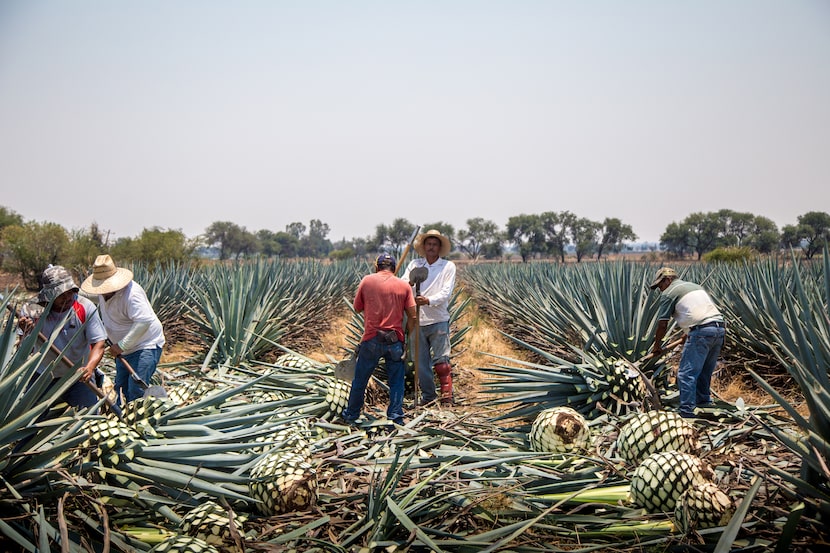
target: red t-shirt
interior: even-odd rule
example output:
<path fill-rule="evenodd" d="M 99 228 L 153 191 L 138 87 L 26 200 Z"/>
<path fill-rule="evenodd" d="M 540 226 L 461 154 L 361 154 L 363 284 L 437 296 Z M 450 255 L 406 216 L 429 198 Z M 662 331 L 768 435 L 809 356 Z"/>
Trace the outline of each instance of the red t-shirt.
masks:
<path fill-rule="evenodd" d="M 364 276 L 359 285 L 353 305 L 356 312 L 364 312 L 364 330 L 362 341 L 368 340 L 376 336 L 378 329 L 394 329 L 400 341 L 404 341 L 403 322 L 403 315 L 407 307 L 416 307 L 412 290 L 408 283 L 398 278 L 388 270 Z"/>

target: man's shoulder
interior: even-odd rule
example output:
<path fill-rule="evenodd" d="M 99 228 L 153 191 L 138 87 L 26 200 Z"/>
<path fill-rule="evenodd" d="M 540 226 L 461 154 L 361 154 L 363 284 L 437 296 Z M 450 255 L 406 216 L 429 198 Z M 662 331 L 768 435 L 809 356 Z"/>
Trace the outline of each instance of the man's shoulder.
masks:
<path fill-rule="evenodd" d="M 84 296 L 78 295 L 76 301 L 83 307 L 85 317 L 87 317 L 94 313 L 98 309 L 98 305 L 90 299 Z"/>

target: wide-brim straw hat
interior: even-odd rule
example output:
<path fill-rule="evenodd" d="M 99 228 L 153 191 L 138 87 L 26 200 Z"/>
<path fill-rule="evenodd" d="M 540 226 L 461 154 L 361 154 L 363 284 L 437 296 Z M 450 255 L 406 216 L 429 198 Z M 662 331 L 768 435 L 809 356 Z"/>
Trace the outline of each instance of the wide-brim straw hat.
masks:
<path fill-rule="evenodd" d="M 115 292 L 122 289 L 132 281 L 133 277 L 133 273 L 128 269 L 116 266 L 110 255 L 105 254 L 97 257 L 93 265 L 93 273 L 81 284 L 81 290 L 86 293 L 92 295 L 101 295 Z"/>
<path fill-rule="evenodd" d="M 423 244 L 426 239 L 431 237 L 438 238 L 441 242 L 442 245 L 439 254 L 440 257 L 446 257 L 450 252 L 453 247 L 449 238 L 441 234 L 441 232 L 436 229 L 431 229 L 426 232 L 418 235 L 415 240 L 413 246 L 416 252 L 421 256 L 425 256 L 424 248 Z"/>

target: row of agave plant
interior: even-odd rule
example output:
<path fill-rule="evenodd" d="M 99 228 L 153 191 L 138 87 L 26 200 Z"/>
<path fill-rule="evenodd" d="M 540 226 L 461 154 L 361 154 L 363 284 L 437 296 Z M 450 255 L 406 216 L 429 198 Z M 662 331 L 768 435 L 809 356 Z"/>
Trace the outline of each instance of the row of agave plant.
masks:
<path fill-rule="evenodd" d="M 225 551 L 295 550 L 299 551 L 416 550 L 451 551 L 544 551 L 642 548 L 652 544 L 716 541 L 724 551 L 736 540 L 755 493 L 763 494 L 765 505 L 753 507 L 749 525 L 775 530 L 783 509 L 775 504 L 801 498 L 805 520 L 827 516 L 826 504 L 804 489 L 826 487 L 826 455 L 801 474 L 779 462 L 786 457 L 769 445 L 776 436 L 800 455 L 823 454 L 821 430 L 793 435 L 789 423 L 761 408 L 729 408 L 718 413 L 719 420 L 698 423 L 706 435 L 647 413 L 639 371 L 652 376 L 663 367 L 657 360 L 638 366 L 637 359 L 647 350 L 654 310 L 653 301 L 642 289 L 653 269 L 621 264 L 596 264 L 570 272 L 557 265 L 530 265 L 504 276 L 485 266 L 466 269 L 453 305 L 453 347 L 460 351 L 466 331 L 459 319 L 472 304 L 497 314 L 503 328 L 538 358 L 538 363 L 501 358 L 481 371 L 493 378 L 484 388 L 493 394 L 478 405 L 448 411 L 431 405 L 415 410 L 405 426 L 390 428 L 384 416 L 383 382 L 369 398 L 366 417 L 356 429 L 336 423 L 348 394 L 348 383 L 336 379 L 333 364 L 316 362 L 281 345 L 303 343 L 339 311 L 368 267 L 354 264 L 260 264 L 136 273 L 168 324 L 184 318 L 205 346 L 199 359 L 162 368 L 168 398 L 145 398 L 116 413 L 73 412 L 58 403 L 59 394 L 73 382 L 70 374 L 50 390 L 28 385 L 28 376 L 47 351 L 29 338 L 15 348 L 14 320 L 6 319 L 0 344 L 0 408 L 5 415 L 0 426 L 0 534 L 12 550 Z M 826 325 L 807 318 L 826 316 L 826 298 L 794 268 L 780 314 L 783 328 L 802 329 L 807 338 L 793 335 L 793 344 L 827 352 Z M 549 411 L 565 406 L 590 418 L 573 433 L 557 431 L 564 413 Z M 774 467 L 735 469 L 759 447 L 780 458 Z M 703 509 L 720 509 L 721 516 L 687 515 L 702 498 L 716 498 Z M 363 324 L 355 314 L 344 337 L 353 346 Z M 791 351 L 767 343 L 768 353 L 792 363 Z M 726 487 L 747 492 L 743 499 L 715 493 Z M 661 472 L 663 466 L 678 467 L 693 478 Z M 573 295 L 567 289 L 576 279 L 586 284 Z M 525 274 L 539 284 L 538 294 L 524 281 Z M 812 402 L 826 407 L 826 397 L 817 393 Z M 654 489 L 670 479 L 673 490 Z M 825 358 L 808 367 L 826 369 Z M 751 484 L 752 474 L 766 477 Z"/>
<path fill-rule="evenodd" d="M 557 407 L 571 407 L 589 419 L 604 413 L 613 415 L 629 410 L 659 409 L 677 397 L 668 384 L 666 366 L 661 358 L 640 362 L 650 349 L 655 324 L 656 296 L 646 286 L 656 266 L 620 262 L 594 265 L 478 266 L 467 271 L 464 277 L 473 296 L 515 342 L 526 348 L 537 362 L 500 358 L 493 366 L 481 368 L 493 378 L 485 384 L 485 391 L 494 395 L 494 402 L 510 406 L 503 417 L 526 420 Z M 761 433 L 744 439 L 763 439 L 771 433 L 799 459 L 800 471 L 786 470 L 760 457 L 753 469 L 793 504 L 790 516 L 782 518 L 780 547 L 786 547 L 798 522 L 823 528 L 830 515 L 830 389 L 827 378 L 830 367 L 830 264 L 827 253 L 819 263 L 801 264 L 795 259 L 766 259 L 751 263 L 715 265 L 697 264 L 676 267 L 682 278 L 705 284 L 719 301 L 728 322 L 728 342 L 723 355 L 739 363 L 774 399 L 784 417 L 761 416 L 762 409 L 747 409 L 742 399 L 730 406 L 724 403 L 707 415 L 719 417 L 722 424 L 740 415 L 757 424 Z M 806 417 L 753 368 L 756 361 L 771 362 L 796 385 L 810 414 Z M 633 432 L 641 442 L 650 433 Z M 673 489 L 671 493 L 677 499 L 684 489 Z M 672 479 L 666 474 L 660 475 L 665 482 Z"/>

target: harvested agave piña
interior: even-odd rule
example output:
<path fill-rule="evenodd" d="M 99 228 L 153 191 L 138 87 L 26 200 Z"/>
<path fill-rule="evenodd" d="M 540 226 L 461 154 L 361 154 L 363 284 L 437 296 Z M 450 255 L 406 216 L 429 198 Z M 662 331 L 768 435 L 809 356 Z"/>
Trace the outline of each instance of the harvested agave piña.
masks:
<path fill-rule="evenodd" d="M 292 353 L 286 353 L 279 356 L 276 361 L 275 364 L 282 367 L 296 369 L 300 371 L 311 369 L 315 366 L 312 361 L 300 355 Z"/>
<path fill-rule="evenodd" d="M 646 387 L 641 375 L 624 360 L 615 360 L 606 367 L 606 391 L 602 399 L 601 403 L 610 409 L 614 414 L 618 415 L 633 411 L 641 406 L 646 394 Z"/>
<path fill-rule="evenodd" d="M 157 397 L 142 397 L 127 403 L 123 410 L 121 420 L 126 424 L 138 427 L 143 427 L 147 426 L 154 428 L 158 425 L 164 412 L 171 408 L 173 404 L 165 399 Z"/>
<path fill-rule="evenodd" d="M 677 525 L 684 533 L 692 530 L 712 528 L 726 525 L 736 510 L 732 499 L 712 482 L 704 482 L 698 484 L 694 484 L 681 494 L 676 505 L 674 515 Z"/>
<path fill-rule="evenodd" d="M 170 538 L 166 539 L 149 550 L 150 553 L 220 553 L 216 548 L 202 540 L 195 537 L 183 535 L 178 535 Z"/>
<path fill-rule="evenodd" d="M 667 451 L 676 451 L 697 455 L 700 451 L 700 446 L 699 434 L 696 428 L 677 413 L 662 411 L 651 411 L 637 414 L 630 418 L 621 429 L 617 438 L 617 447 L 620 457 L 629 463 L 635 464 L 651 454 Z"/>
<path fill-rule="evenodd" d="M 537 415 L 531 427 L 529 438 L 532 450 L 540 452 L 563 453 L 578 452 L 588 448 L 590 436 L 590 431 L 584 417 L 572 408 L 566 407 L 554 407 L 542 411 Z"/>
<path fill-rule="evenodd" d="M 242 527 L 245 517 L 240 517 L 231 508 L 230 512 L 213 501 L 209 500 L 192 509 L 183 516 L 179 524 L 179 528 L 183 533 L 201 540 L 210 545 L 222 546 L 222 550 L 235 552 L 240 551 L 234 544 L 230 529 L 231 515 L 235 526 L 241 535 L 243 534 Z"/>
<path fill-rule="evenodd" d="M 188 380 L 169 388 L 168 395 L 169 400 L 178 405 L 183 405 L 195 402 L 199 400 L 206 394 L 214 390 L 215 386 L 203 380 Z"/>
<path fill-rule="evenodd" d="M 299 453 L 276 450 L 267 454 L 252 467 L 249 489 L 253 498 L 258 500 L 257 509 L 266 515 L 275 515 L 289 512 L 309 510 L 317 503 L 317 481 L 316 472 L 307 456 Z"/>
<path fill-rule="evenodd" d="M 283 422 L 275 421 L 272 427 L 272 431 L 255 437 L 253 442 L 260 444 L 251 448 L 254 453 L 262 453 L 276 447 L 281 450 L 290 450 L 304 455 L 310 458 L 311 452 L 309 441 L 311 434 L 310 426 L 307 418 L 300 418 Z"/>
<path fill-rule="evenodd" d="M 713 474 L 710 468 L 699 458 L 690 454 L 673 451 L 656 453 L 646 457 L 633 473 L 630 484 L 630 500 L 636 505 L 643 508 L 650 513 L 672 513 L 680 496 L 693 485 L 700 484 L 711 481 Z"/>
<path fill-rule="evenodd" d="M 332 420 L 341 414 L 348 404 L 348 400 L 351 388 L 351 384 L 339 379 L 332 377 L 323 377 L 322 379 L 325 386 L 325 397 L 328 408 L 326 412 L 320 417 L 328 420 Z"/>
<path fill-rule="evenodd" d="M 121 463 L 133 460 L 137 450 L 143 442 L 139 433 L 132 427 L 116 419 L 109 419 L 104 418 L 88 420 L 83 425 L 81 431 L 86 434 L 86 439 L 80 444 L 82 448 L 88 448 L 95 447 L 97 458 L 103 465 L 113 467 Z"/>

